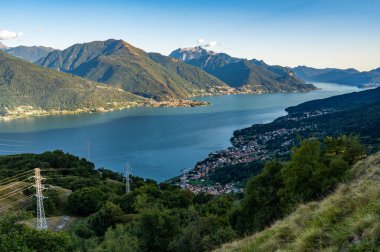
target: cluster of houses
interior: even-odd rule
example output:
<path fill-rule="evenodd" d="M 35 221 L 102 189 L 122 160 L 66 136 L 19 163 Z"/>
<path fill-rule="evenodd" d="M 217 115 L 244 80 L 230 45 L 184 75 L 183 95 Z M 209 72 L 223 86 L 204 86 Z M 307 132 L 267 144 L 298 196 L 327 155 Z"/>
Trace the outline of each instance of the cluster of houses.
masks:
<path fill-rule="evenodd" d="M 210 153 L 206 159 L 198 163 L 193 170 L 187 172 L 184 179 L 181 182 L 181 187 L 188 189 L 195 193 L 203 192 L 207 193 L 216 194 L 240 192 L 241 190 L 238 185 L 230 184 L 221 185 L 208 180 L 208 175 L 213 171 L 219 168 L 228 165 L 243 163 L 247 163 L 258 160 L 262 161 L 269 160 L 275 157 L 287 155 L 295 143 L 295 138 L 294 136 L 302 132 L 310 132 L 317 129 L 317 125 L 308 125 L 306 126 L 299 126 L 292 128 L 281 128 L 263 133 L 250 135 L 248 139 L 245 135 L 234 136 L 231 141 L 234 146 L 223 150 Z M 303 118 L 325 114 L 325 111 L 316 111 L 312 113 L 307 113 L 300 115 Z M 275 141 L 280 143 L 274 150 L 267 146 L 270 141 Z M 285 120 L 296 120 L 295 117 L 287 116 Z"/>

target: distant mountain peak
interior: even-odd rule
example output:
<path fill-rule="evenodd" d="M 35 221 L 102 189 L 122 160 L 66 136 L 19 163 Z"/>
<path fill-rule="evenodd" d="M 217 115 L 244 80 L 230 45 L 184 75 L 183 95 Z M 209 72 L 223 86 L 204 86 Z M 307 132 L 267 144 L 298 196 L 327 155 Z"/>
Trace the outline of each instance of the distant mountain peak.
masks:
<path fill-rule="evenodd" d="M 199 68 L 216 77 L 232 87 L 255 93 L 270 92 L 280 92 L 309 91 L 316 88 L 312 85 L 308 85 L 298 78 L 291 69 L 285 67 L 268 65 L 264 61 L 255 59 L 249 60 L 245 58 L 236 58 L 224 53 L 218 53 L 211 51 L 209 51 L 199 46 L 198 47 L 186 48 L 180 48 L 172 52 L 169 56 Z"/>
<path fill-rule="evenodd" d="M 0 49 L 6 49 L 8 47 L 6 46 L 0 42 Z"/>
<path fill-rule="evenodd" d="M 140 96 L 151 98 L 158 100 L 166 100 L 176 98 L 187 98 L 209 92 L 216 93 L 219 87 L 228 89 L 227 85 L 218 79 L 195 67 L 183 63 L 169 57 L 153 53 L 148 53 L 122 40 L 109 39 L 105 41 L 96 41 L 80 44 L 76 44 L 61 51 L 54 51 L 50 53 L 45 57 L 39 60 L 36 64 L 80 76 L 94 81 L 103 83 L 120 88 Z"/>
<path fill-rule="evenodd" d="M 217 53 L 215 52 L 210 50 L 204 49 L 204 48 L 200 46 L 195 46 L 197 47 L 193 47 L 179 48 L 171 53 L 169 56 L 170 57 L 178 59 L 182 61 L 186 61 L 199 58 L 208 55 L 213 55 Z"/>
<path fill-rule="evenodd" d="M 50 47 L 40 46 L 25 46 L 21 45 L 16 47 L 1 47 L 5 45 L 1 44 L 0 45 L 0 50 L 2 50 L 11 55 L 16 57 L 21 58 L 30 62 L 34 62 L 45 56 L 49 53 L 53 51 L 54 51 L 54 49 Z"/>

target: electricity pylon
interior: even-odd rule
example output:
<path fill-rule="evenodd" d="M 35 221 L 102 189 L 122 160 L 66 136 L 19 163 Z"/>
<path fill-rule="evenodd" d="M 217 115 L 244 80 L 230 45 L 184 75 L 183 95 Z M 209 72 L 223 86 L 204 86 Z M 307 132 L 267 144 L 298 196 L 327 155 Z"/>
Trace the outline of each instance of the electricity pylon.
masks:
<path fill-rule="evenodd" d="M 125 166 L 125 172 L 124 176 L 125 174 L 126 188 L 126 194 L 129 194 L 130 190 L 130 168 L 129 163 L 126 163 Z"/>
<path fill-rule="evenodd" d="M 35 176 L 34 174 L 36 192 L 35 197 L 36 195 L 37 203 L 37 229 L 40 230 L 45 230 L 49 227 L 46 220 L 43 202 L 44 197 L 42 193 L 42 192 L 45 188 L 42 186 L 42 182 L 43 178 L 41 176 L 40 171 L 41 173 L 40 168 L 35 168 L 34 170 Z"/>

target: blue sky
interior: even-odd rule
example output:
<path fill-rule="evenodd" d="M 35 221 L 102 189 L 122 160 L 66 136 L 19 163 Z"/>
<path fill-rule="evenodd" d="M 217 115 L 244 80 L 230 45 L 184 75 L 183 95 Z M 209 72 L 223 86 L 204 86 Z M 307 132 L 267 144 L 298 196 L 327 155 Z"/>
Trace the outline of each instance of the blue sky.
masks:
<path fill-rule="evenodd" d="M 333 67 L 344 68 L 353 67 L 364 70 L 380 67 L 380 1 L 374 0 L 222 0 L 194 0 L 190 1 L 180 0 L 135 0 L 113 1 L 80 0 L 72 1 L 44 0 L 16 1 L 0 1 L 0 36 L 4 30 L 19 33 L 17 38 L 0 41 L 7 46 L 26 45 L 43 45 L 63 49 L 73 44 L 111 38 L 122 39 L 142 49 L 167 54 L 179 47 L 188 47 L 197 45 L 197 40 L 202 39 L 206 42 L 216 41 L 216 46 L 209 48 L 216 51 L 223 51 L 237 57 L 262 59 L 268 63 L 286 66 L 307 65 L 317 67 Z"/>

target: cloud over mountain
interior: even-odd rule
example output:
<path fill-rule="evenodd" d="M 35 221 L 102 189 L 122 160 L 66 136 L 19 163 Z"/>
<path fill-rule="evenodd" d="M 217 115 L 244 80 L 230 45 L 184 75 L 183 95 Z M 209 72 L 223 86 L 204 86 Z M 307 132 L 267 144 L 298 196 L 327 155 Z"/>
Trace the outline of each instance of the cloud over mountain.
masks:
<path fill-rule="evenodd" d="M 203 46 L 206 47 L 213 47 L 217 45 L 217 42 L 215 41 L 211 41 L 207 43 Z"/>
<path fill-rule="evenodd" d="M 17 38 L 23 35 L 23 33 L 21 32 L 14 32 L 7 30 L 0 30 L 0 40 L 5 40 Z"/>

